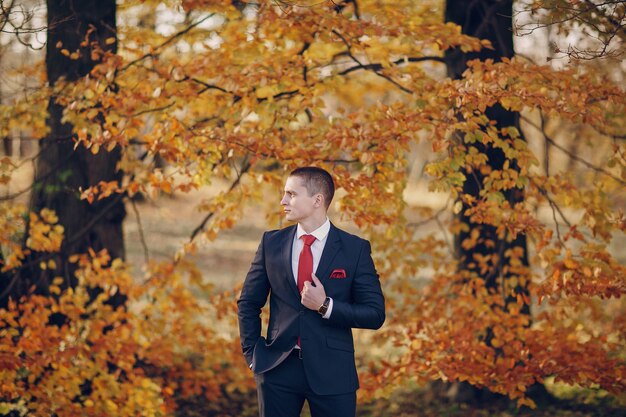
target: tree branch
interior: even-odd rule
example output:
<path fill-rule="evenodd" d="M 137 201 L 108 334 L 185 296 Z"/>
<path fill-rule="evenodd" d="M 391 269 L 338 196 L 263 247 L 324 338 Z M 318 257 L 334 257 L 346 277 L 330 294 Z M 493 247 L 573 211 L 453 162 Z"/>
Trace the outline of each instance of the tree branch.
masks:
<path fill-rule="evenodd" d="M 144 253 L 144 260 L 147 265 L 149 261 L 149 252 L 147 244 L 145 238 L 140 214 L 137 208 L 135 200 L 131 198 L 131 205 L 135 214 L 137 221 L 139 234 Z"/>
<path fill-rule="evenodd" d="M 625 181 L 618 177 L 601 167 L 596 166 L 582 158 L 574 154 L 565 148 L 560 145 L 554 140 L 548 136 L 544 129 L 526 117 L 520 114 L 520 117 L 530 125 L 542 133 L 546 141 L 548 141 L 551 145 L 560 150 L 574 160 L 592 169 L 597 172 L 601 173 L 611 178 L 621 184 L 626 185 L 626 181 Z"/>
<path fill-rule="evenodd" d="M 230 186 L 227 192 L 228 193 L 232 192 L 239 184 L 243 175 L 248 172 L 252 165 L 247 158 L 244 161 L 240 171 L 239 171 L 236 179 Z M 209 212 L 197 227 L 193 231 L 188 242 L 192 242 L 199 233 L 203 231 L 206 225 L 210 219 L 214 216 L 215 212 Z"/>
<path fill-rule="evenodd" d="M 448 211 L 448 202 L 445 202 L 447 203 L 431 216 L 425 219 L 418 222 L 410 222 L 406 224 L 406 227 L 411 228 L 418 228 L 435 220 L 438 220 L 439 216 L 443 213 Z"/>
<path fill-rule="evenodd" d="M 140 62 L 149 57 L 153 57 L 157 51 L 163 48 L 179 38 L 183 36 L 196 27 L 202 23 L 215 15 L 215 13 L 210 13 L 210 14 L 186 27 L 186 28 L 176 33 L 159 45 L 152 51 L 130 62 L 120 69 L 120 72 L 124 71 L 130 67 Z"/>
<path fill-rule="evenodd" d="M 444 58 L 437 56 L 426 56 L 422 57 L 412 57 L 402 58 L 392 62 L 392 64 L 397 65 L 404 63 L 411 63 L 429 61 L 434 61 L 438 62 L 445 63 Z M 370 64 L 360 64 L 346 69 L 338 73 L 338 75 L 345 75 L 351 72 L 359 70 L 371 70 L 375 71 L 382 70 L 384 67 L 379 63 L 372 63 Z"/>
<path fill-rule="evenodd" d="M 559 223 L 556 217 L 556 212 L 558 212 L 564 222 L 571 228 L 571 223 L 567 219 L 556 202 L 550 197 L 546 189 L 545 189 L 531 179 L 531 181 L 536 188 L 537 188 L 541 195 L 545 197 L 549 204 L 551 208 L 556 231 L 558 239 L 563 248 L 565 244 L 561 237 Z"/>
<path fill-rule="evenodd" d="M 31 184 L 27 187 L 17 192 L 0 197 L 0 201 L 7 201 L 12 200 L 27 192 L 31 190 L 38 184 L 44 181 L 53 175 L 58 173 L 59 168 L 63 166 L 67 162 L 71 159 L 73 153 L 69 153 L 66 158 L 62 160 L 55 166 L 51 169 L 44 175 L 38 178 L 35 178 Z M 41 148 L 37 154 L 29 159 L 35 166 L 34 161 L 51 146 L 71 140 L 71 138 L 64 139 L 60 139 L 56 141 L 47 143 Z"/>

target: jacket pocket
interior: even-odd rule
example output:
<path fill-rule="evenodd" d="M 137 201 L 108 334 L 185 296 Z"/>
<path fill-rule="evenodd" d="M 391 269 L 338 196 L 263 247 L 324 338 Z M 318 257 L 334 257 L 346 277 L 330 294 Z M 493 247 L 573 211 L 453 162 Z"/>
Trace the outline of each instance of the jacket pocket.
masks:
<path fill-rule="evenodd" d="M 346 341 L 337 339 L 330 337 L 325 338 L 327 342 L 327 346 L 332 349 L 341 350 L 350 352 L 354 352 L 354 347 L 351 341 Z"/>

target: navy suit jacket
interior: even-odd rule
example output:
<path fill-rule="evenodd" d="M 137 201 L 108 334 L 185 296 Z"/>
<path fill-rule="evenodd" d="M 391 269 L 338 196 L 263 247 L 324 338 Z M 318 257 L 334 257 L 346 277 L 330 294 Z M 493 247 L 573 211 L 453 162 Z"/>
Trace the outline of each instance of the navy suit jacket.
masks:
<path fill-rule="evenodd" d="M 333 298 L 333 308 L 329 319 L 325 319 L 317 312 L 303 306 L 292 269 L 292 245 L 297 225 L 264 233 L 260 244 L 245 280 L 238 303 L 238 315 L 242 350 L 247 362 L 255 373 L 261 374 L 275 367 L 285 359 L 294 347 L 299 335 L 306 378 L 312 390 L 319 395 L 333 395 L 356 391 L 359 386 L 355 364 L 352 328 L 378 329 L 385 320 L 384 297 L 371 255 L 371 248 L 368 241 L 343 231 L 331 224 L 327 239 L 316 273 L 329 297 Z M 261 335 L 261 310 L 270 295 L 270 314 L 266 337 Z M 330 278 L 331 272 L 337 268 L 345 271 L 345 278 Z"/>

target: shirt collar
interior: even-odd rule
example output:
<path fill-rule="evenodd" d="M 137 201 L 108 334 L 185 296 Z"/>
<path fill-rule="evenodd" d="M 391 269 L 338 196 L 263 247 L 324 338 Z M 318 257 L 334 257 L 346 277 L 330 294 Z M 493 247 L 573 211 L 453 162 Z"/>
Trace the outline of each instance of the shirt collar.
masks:
<path fill-rule="evenodd" d="M 325 222 L 319 227 L 315 230 L 309 234 L 313 235 L 318 241 L 323 241 L 327 236 L 330 230 L 330 222 L 327 216 Z M 300 239 L 302 235 L 308 234 L 304 230 L 300 224 L 297 225 L 296 238 Z"/>

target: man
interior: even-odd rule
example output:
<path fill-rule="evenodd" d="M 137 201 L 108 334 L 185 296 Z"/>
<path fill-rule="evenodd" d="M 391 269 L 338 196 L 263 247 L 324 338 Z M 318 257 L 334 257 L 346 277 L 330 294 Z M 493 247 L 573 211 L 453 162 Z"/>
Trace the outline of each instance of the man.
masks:
<path fill-rule="evenodd" d="M 352 328 L 378 329 L 385 320 L 384 299 L 373 261 L 369 242 L 339 229 L 328 220 L 327 211 L 334 194 L 334 184 L 331 175 L 321 168 L 304 167 L 292 171 L 286 182 L 281 202 L 287 220 L 298 223 L 284 229 L 265 233 L 246 277 L 238 303 L 238 312 L 241 341 L 244 357 L 256 376 L 260 417 L 295 417 L 300 415 L 305 399 L 309 404 L 312 417 L 353 417 L 356 413 L 356 391 L 359 387 L 354 358 Z M 270 314 L 266 338 L 261 335 L 261 310 L 270 295 Z"/>

